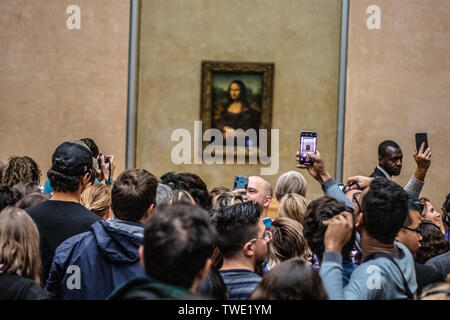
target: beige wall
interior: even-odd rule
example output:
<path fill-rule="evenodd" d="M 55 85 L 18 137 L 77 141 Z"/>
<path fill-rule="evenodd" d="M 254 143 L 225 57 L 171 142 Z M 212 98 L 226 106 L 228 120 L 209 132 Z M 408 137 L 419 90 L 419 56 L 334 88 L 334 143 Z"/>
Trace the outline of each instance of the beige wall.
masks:
<path fill-rule="evenodd" d="M 200 104 L 201 60 L 252 62 L 274 62 L 275 68 L 272 128 L 280 129 L 280 166 L 278 174 L 266 177 L 274 186 L 279 174 L 289 170 L 295 170 L 295 154 L 299 145 L 299 130 L 318 130 L 319 149 L 323 154 L 330 171 L 334 175 L 337 105 L 340 20 L 341 0 L 286 0 L 282 1 L 268 0 L 243 1 L 239 0 L 221 1 L 202 0 L 192 1 L 169 0 L 142 1 L 140 37 L 140 54 L 136 162 L 137 167 L 143 167 L 158 175 L 170 171 L 198 173 L 211 188 L 220 185 L 232 186 L 234 175 L 260 175 L 260 166 L 253 165 L 174 165 L 171 160 L 171 150 L 177 143 L 171 141 L 171 132 L 177 128 L 187 128 L 193 136 L 193 122 L 199 120 Z M 314 198 L 322 195 L 319 185 L 305 172 L 309 185 L 307 197 Z"/>
<path fill-rule="evenodd" d="M 434 0 L 359 0 L 351 1 L 349 39 L 345 145 L 344 168 L 344 177 L 359 174 L 369 175 L 377 164 L 377 148 L 379 143 L 386 139 L 393 139 L 401 146 L 404 155 L 403 168 L 400 176 L 393 179 L 404 186 L 415 168 L 415 164 L 412 154 L 415 148 L 414 133 L 419 132 L 427 132 L 432 151 L 432 163 L 428 173 L 422 195 L 429 197 L 438 211 L 446 195 L 450 190 L 449 144 L 450 132 L 450 93 L 450 1 Z M 369 30 L 366 26 L 366 7 L 375 3 L 381 7 L 381 30 Z"/>
<path fill-rule="evenodd" d="M 56 147 L 65 140 L 72 140 L 84 137 L 91 137 L 96 141 L 104 154 L 115 154 L 119 172 L 124 169 L 125 153 L 127 78 L 129 14 L 129 1 L 117 0 L 74 0 L 70 1 L 52 0 L 1 0 L 0 5 L 0 107 L 1 111 L 0 140 L 0 160 L 6 162 L 10 155 L 28 155 L 37 161 L 43 173 L 42 182 L 46 180 L 46 172 L 51 164 L 51 156 Z M 70 14 L 66 14 L 66 8 L 73 3 L 81 8 L 81 30 L 67 30 L 66 21 Z"/>

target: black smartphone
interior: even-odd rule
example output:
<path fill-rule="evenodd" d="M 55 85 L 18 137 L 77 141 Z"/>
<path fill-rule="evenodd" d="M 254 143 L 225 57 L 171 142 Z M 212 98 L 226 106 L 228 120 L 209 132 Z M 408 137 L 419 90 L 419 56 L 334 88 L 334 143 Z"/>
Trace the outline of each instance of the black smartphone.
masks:
<path fill-rule="evenodd" d="M 299 159 L 299 163 L 301 164 L 308 165 L 312 165 L 313 161 L 314 160 L 307 159 L 307 155 L 312 153 L 314 154 L 316 153 L 317 139 L 317 132 L 311 131 L 301 131 L 300 134 L 300 140 Z"/>
<path fill-rule="evenodd" d="M 247 177 L 243 176 L 235 176 L 233 190 L 240 189 L 247 189 L 248 185 L 248 183 L 249 179 Z M 241 194 L 244 195 L 246 195 L 246 193 Z"/>
<path fill-rule="evenodd" d="M 421 146 L 424 141 L 425 143 L 424 147 L 423 151 L 424 151 L 428 148 L 428 144 L 427 135 L 426 133 L 417 133 L 415 134 L 416 146 L 416 150 L 419 152 Z"/>

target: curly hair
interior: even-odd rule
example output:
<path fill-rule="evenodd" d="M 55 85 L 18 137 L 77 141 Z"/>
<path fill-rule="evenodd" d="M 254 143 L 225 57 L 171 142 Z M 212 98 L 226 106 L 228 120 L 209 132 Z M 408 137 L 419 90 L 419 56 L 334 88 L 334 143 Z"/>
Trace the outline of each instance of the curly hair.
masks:
<path fill-rule="evenodd" d="M 444 235 L 438 226 L 432 222 L 427 220 L 423 220 L 419 226 L 419 230 L 421 230 L 422 239 L 421 246 L 417 251 L 415 258 L 416 262 L 423 264 L 433 257 L 446 253 L 449 249 L 449 244 L 446 240 Z"/>
<path fill-rule="evenodd" d="M 6 168 L 4 170 L 2 178 L 2 183 L 7 185 L 10 187 L 20 182 L 25 183 L 29 183 L 39 185 L 40 181 L 41 172 L 36 162 L 31 158 L 27 156 L 20 157 L 18 156 L 11 156 L 8 161 Z"/>
<path fill-rule="evenodd" d="M 84 176 L 67 176 L 58 172 L 54 170 L 50 169 L 51 170 L 48 170 L 47 174 L 50 184 L 54 191 L 59 192 L 74 192 L 78 189 L 83 177 Z"/>
<path fill-rule="evenodd" d="M 14 206 L 22 197 L 19 191 L 10 188 L 6 185 L 0 185 L 0 211 L 9 206 Z"/>
<path fill-rule="evenodd" d="M 311 201 L 307 208 L 303 222 L 303 232 L 304 236 L 307 241 L 309 246 L 319 259 L 322 259 L 323 253 L 325 251 L 324 242 L 324 235 L 327 228 L 323 223 L 323 221 L 330 219 L 344 211 L 348 211 L 348 209 L 344 203 L 340 202 L 333 198 L 325 196 Z M 355 241 L 356 234 L 353 230 L 352 238 L 344 245 L 342 252 L 344 259 L 349 257 Z"/>

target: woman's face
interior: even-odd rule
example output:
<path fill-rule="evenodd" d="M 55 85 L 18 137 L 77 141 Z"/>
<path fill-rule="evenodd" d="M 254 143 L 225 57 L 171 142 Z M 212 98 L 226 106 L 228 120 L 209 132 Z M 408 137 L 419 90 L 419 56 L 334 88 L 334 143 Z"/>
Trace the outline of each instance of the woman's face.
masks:
<path fill-rule="evenodd" d="M 232 83 L 230 87 L 229 93 L 232 100 L 237 100 L 240 96 L 240 86 L 236 83 Z"/>
<path fill-rule="evenodd" d="M 423 219 L 431 221 L 440 227 L 442 227 L 442 223 L 441 214 L 437 211 L 436 211 L 431 203 L 431 202 L 426 201 L 426 207 L 424 208 L 425 212 L 424 216 L 423 214 Z"/>

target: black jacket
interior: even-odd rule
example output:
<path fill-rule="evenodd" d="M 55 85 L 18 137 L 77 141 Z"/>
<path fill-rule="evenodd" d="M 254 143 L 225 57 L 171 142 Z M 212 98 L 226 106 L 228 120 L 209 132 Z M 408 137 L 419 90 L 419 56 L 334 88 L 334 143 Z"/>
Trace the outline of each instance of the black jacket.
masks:
<path fill-rule="evenodd" d="M 41 270 L 41 283 L 43 287 L 47 280 L 55 251 L 60 244 L 67 239 L 75 235 L 85 232 L 90 231 L 90 226 L 101 218 L 87 209 L 79 203 L 64 201 L 48 200 L 25 210 L 29 214 L 36 224 L 38 228 L 40 236 L 40 248 L 42 265 Z"/>
<path fill-rule="evenodd" d="M 42 300 L 47 298 L 45 291 L 36 283 L 32 280 L 27 278 L 22 277 L 16 274 L 8 273 L 0 273 L 0 300 Z"/>
<path fill-rule="evenodd" d="M 138 278 L 128 282 L 113 292 L 107 299 L 110 300 L 192 300 L 205 299 L 196 295 L 195 295 L 186 289 L 166 284 L 147 278 Z"/>
<path fill-rule="evenodd" d="M 379 167 L 375 167 L 375 168 L 371 175 L 369 176 L 374 178 L 377 177 L 381 177 L 386 178 L 385 174 L 379 169 L 377 168 Z"/>

